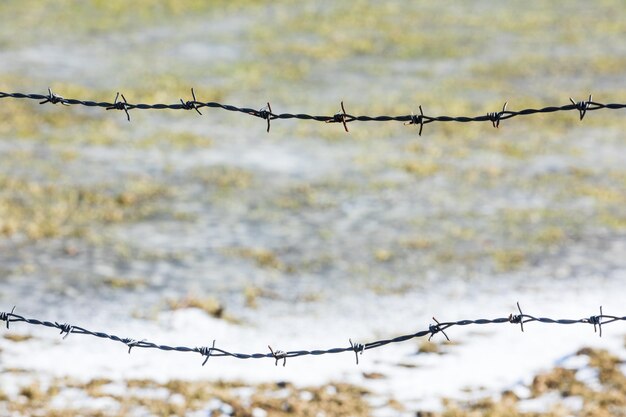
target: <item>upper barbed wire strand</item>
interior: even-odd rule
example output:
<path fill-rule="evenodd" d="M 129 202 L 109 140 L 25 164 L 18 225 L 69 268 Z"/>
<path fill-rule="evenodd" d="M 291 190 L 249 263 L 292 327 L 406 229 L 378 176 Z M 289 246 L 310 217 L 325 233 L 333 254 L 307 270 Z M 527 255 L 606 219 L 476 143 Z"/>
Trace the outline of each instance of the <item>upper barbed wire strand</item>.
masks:
<path fill-rule="evenodd" d="M 607 109 L 617 110 L 626 108 L 626 104 L 618 103 L 603 104 L 592 100 L 592 95 L 586 100 L 577 102 L 570 98 L 570 104 L 559 106 L 551 106 L 540 108 L 529 108 L 518 110 L 507 110 L 507 101 L 501 111 L 490 112 L 477 116 L 429 116 L 424 114 L 420 104 L 420 114 L 372 116 L 365 115 L 355 116 L 346 112 L 342 101 L 341 106 L 342 112 L 331 116 L 317 115 L 302 113 L 273 113 L 269 101 L 266 106 L 258 110 L 252 108 L 235 106 L 212 101 L 204 102 L 196 100 L 195 89 L 191 89 L 193 100 L 187 101 L 179 99 L 180 103 L 168 104 L 159 103 L 153 104 L 136 104 L 127 102 L 122 93 L 117 94 L 114 102 L 101 102 L 69 98 L 58 95 L 49 90 L 47 95 L 31 93 L 14 93 L 0 92 L 0 98 L 8 98 L 38 100 L 42 104 L 50 103 L 55 104 L 60 103 L 66 106 L 75 105 L 104 108 L 108 110 L 123 110 L 130 122 L 129 110 L 139 109 L 144 110 L 155 109 L 184 110 L 195 110 L 198 114 L 202 114 L 199 110 L 204 107 L 222 109 L 228 111 L 246 114 L 266 120 L 268 134 L 271 120 L 284 119 L 291 119 L 310 120 L 328 123 L 340 122 L 348 133 L 347 124 L 355 122 L 403 122 L 407 125 L 418 124 L 420 137 L 424 125 L 435 122 L 457 122 L 461 123 L 476 122 L 490 122 L 494 127 L 498 128 L 501 122 L 514 117 L 531 115 L 541 113 L 552 113 L 562 111 L 578 111 L 581 121 L 588 111 Z M 123 97 L 123 101 L 118 101 L 119 96 Z"/>

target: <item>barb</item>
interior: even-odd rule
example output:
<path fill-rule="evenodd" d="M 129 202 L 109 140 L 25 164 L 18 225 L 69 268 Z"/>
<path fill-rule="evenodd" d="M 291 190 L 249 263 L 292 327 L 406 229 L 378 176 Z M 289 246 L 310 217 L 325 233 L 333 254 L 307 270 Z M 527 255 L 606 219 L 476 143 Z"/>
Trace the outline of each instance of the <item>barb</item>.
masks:
<path fill-rule="evenodd" d="M 354 116 L 350 116 L 346 113 L 343 101 L 341 101 L 341 105 L 342 113 L 338 113 L 334 115 L 331 119 L 327 120 L 326 119 L 326 123 L 342 123 L 345 131 L 349 132 L 347 125 L 347 121 L 348 122 L 355 120 Z"/>
<path fill-rule="evenodd" d="M 275 365 L 277 366 L 279 359 L 283 359 L 283 367 L 285 367 L 286 363 L 287 353 L 281 350 L 276 350 L 275 352 L 269 344 L 268 347 L 271 353 L 275 360 Z"/>
<path fill-rule="evenodd" d="M 503 116 L 506 114 L 513 114 L 510 112 L 506 112 L 506 108 L 509 102 L 505 102 L 503 106 L 502 111 L 498 112 L 492 112 L 487 114 L 487 116 L 492 123 L 493 127 L 495 128 L 499 128 L 500 121 L 501 121 Z"/>
<path fill-rule="evenodd" d="M 575 102 L 570 96 L 570 101 L 576 108 L 579 112 L 579 116 L 581 121 L 582 121 L 585 115 L 591 104 L 595 104 L 592 101 L 592 95 L 590 94 L 588 100 L 586 101 Z"/>
<path fill-rule="evenodd" d="M 602 337 L 602 321 L 603 315 L 602 306 L 600 306 L 600 314 L 599 316 L 593 315 L 595 316 L 590 316 L 587 320 L 587 322 L 593 324 L 594 328 L 594 332 L 595 334 L 599 328 L 599 337 Z"/>
<path fill-rule="evenodd" d="M 442 333 L 449 342 L 450 338 L 444 331 L 455 326 L 504 324 L 505 323 L 520 324 L 522 332 L 524 323 L 534 322 L 565 325 L 578 324 L 593 324 L 595 333 L 599 331 L 599 336 L 602 337 L 602 326 L 619 321 L 626 321 L 626 316 L 616 316 L 604 314 L 601 306 L 599 315 L 588 316 L 580 319 L 554 319 L 546 317 L 538 317 L 523 313 L 518 301 L 517 306 L 520 315 L 509 314 L 509 316 L 491 319 L 469 319 L 445 322 L 441 322 L 432 317 L 436 324 L 430 324 L 427 329 L 399 336 L 389 339 L 383 339 L 363 344 L 354 342 L 349 338 L 350 346 L 325 349 L 285 351 L 275 350 L 268 344 L 270 353 L 236 353 L 215 347 L 215 339 L 211 347 L 196 347 L 161 345 L 147 341 L 121 337 L 103 332 L 98 332 L 65 323 L 46 321 L 15 314 L 15 307 L 9 312 L 0 312 L 0 321 L 5 321 L 8 329 L 10 323 L 17 323 L 21 322 L 31 325 L 48 327 L 60 330 L 64 340 L 70 333 L 87 335 L 119 342 L 128 347 L 128 354 L 132 348 L 157 349 L 165 351 L 187 352 L 200 353 L 204 358 L 203 367 L 210 357 L 230 357 L 238 359 L 274 359 L 276 367 L 281 359 L 285 367 L 287 358 L 306 356 L 314 356 L 352 352 L 356 358 L 356 364 L 359 365 L 359 357 L 366 350 L 379 348 L 386 345 L 400 343 L 416 338 L 428 336 L 429 341 L 436 333 Z"/>
<path fill-rule="evenodd" d="M 56 322 L 55 323 L 60 330 L 61 330 L 60 334 L 62 335 L 65 334 L 62 339 L 66 339 L 68 335 L 74 331 L 74 326 L 67 324 L 69 323 L 60 324 Z"/>
<path fill-rule="evenodd" d="M 516 324 L 520 324 L 521 330 L 523 333 L 524 331 L 523 322 L 524 315 L 521 309 L 519 302 L 517 302 L 517 307 L 520 314 L 518 315 L 510 314 L 508 319 L 510 323 Z"/>
<path fill-rule="evenodd" d="M 349 339 L 349 342 L 352 350 L 354 351 L 356 360 L 356 365 L 360 364 L 359 363 L 359 354 L 362 355 L 365 347 L 363 344 L 359 343 L 353 343 L 351 339 Z"/>
<path fill-rule="evenodd" d="M 409 122 L 405 122 L 404 125 L 420 124 L 419 132 L 419 136 L 423 135 L 422 134 L 424 124 L 429 122 L 432 120 L 430 120 L 426 122 L 424 120 L 424 115 L 423 110 L 421 105 L 419 105 L 420 115 L 416 116 L 412 111 L 411 115 L 411 119 Z"/>
<path fill-rule="evenodd" d="M 115 109 L 119 110 L 123 110 L 126 114 L 128 122 L 130 122 L 130 116 L 128 110 L 131 107 L 122 93 L 121 96 L 123 100 L 124 101 L 118 101 L 120 94 L 118 91 L 115 98 L 114 103 L 113 103 L 106 107 L 106 110 L 113 110 Z"/>
<path fill-rule="evenodd" d="M 136 340 L 136 339 L 129 338 L 125 338 L 121 340 L 124 343 L 128 346 L 128 354 L 132 353 L 131 352 L 131 349 L 136 346 L 140 346 L 142 343 L 146 341 L 146 339 L 142 339 L 141 341 Z"/>
<path fill-rule="evenodd" d="M 436 323 L 436 325 L 429 325 L 429 329 L 430 335 L 428 339 L 428 341 L 430 341 L 434 335 L 440 332 L 444 335 L 447 340 L 447 341 L 451 341 L 447 335 L 444 330 L 446 330 L 444 329 L 451 326 L 442 326 L 442 324 L 434 317 L 432 317 L 433 319 Z"/>
<path fill-rule="evenodd" d="M 60 103 L 64 105 L 69 106 L 70 105 L 66 103 L 64 98 L 60 95 L 54 94 L 50 88 L 48 88 L 48 94 L 43 101 L 39 102 L 39 104 L 51 103 L 54 104 Z"/>
<path fill-rule="evenodd" d="M 330 123 L 341 123 L 345 131 L 350 132 L 346 123 L 357 122 L 402 122 L 406 125 L 420 125 L 419 134 L 421 136 L 424 125 L 436 122 L 456 122 L 460 123 L 477 122 L 490 122 L 494 128 L 498 128 L 501 121 L 515 117 L 531 115 L 541 113 L 551 113 L 563 111 L 578 111 L 581 122 L 589 111 L 608 109 L 614 110 L 626 108 L 626 103 L 615 103 L 605 104 L 593 101 L 590 93 L 588 100 L 577 102 L 570 97 L 570 104 L 537 108 L 529 108 L 518 110 L 507 110 L 507 101 L 500 112 L 492 112 L 477 116 L 429 116 L 424 114 L 420 105 L 420 114 L 369 116 L 365 115 L 357 116 L 351 115 L 346 112 L 343 101 L 341 103 L 341 112 L 331 116 L 315 115 L 303 113 L 273 113 L 270 104 L 259 110 L 213 102 L 199 102 L 192 87 L 192 101 L 185 101 L 181 99 L 176 104 L 135 104 L 127 102 L 123 94 L 117 93 L 114 102 L 99 102 L 87 100 L 65 98 L 54 93 L 49 89 L 46 95 L 31 93 L 16 93 L 0 92 L 0 98 L 7 98 L 36 100 L 43 104 L 47 103 L 68 105 L 80 105 L 90 107 L 100 107 L 109 110 L 123 110 L 130 122 L 129 110 L 137 109 L 142 110 L 156 109 L 179 110 L 194 110 L 201 115 L 200 109 L 204 107 L 221 109 L 261 118 L 267 121 L 267 133 L 270 129 L 270 121 L 278 119 L 296 119 Z M 121 95 L 122 101 L 118 100 Z"/>
<path fill-rule="evenodd" d="M 11 317 L 13 314 L 15 310 L 16 306 L 13 306 L 13 307 L 10 313 L 4 312 L 0 312 L 0 321 L 5 321 L 6 323 L 6 328 L 9 329 L 10 327 Z"/>
<path fill-rule="evenodd" d="M 271 106 L 269 102 L 267 102 L 267 106 L 266 106 L 262 108 L 257 112 L 256 116 L 266 120 L 267 122 L 267 133 L 271 132 L 270 131 L 270 121 L 276 117 L 272 112 Z"/>
<path fill-rule="evenodd" d="M 213 341 L 211 349 L 205 346 L 197 348 L 195 350 L 203 356 L 206 356 L 206 358 L 202 364 L 204 367 L 215 348 L 215 344 L 216 342 L 214 339 Z"/>
<path fill-rule="evenodd" d="M 191 92 L 193 100 L 194 101 L 183 101 L 183 99 L 180 99 L 181 104 L 183 109 L 188 110 L 194 110 L 200 115 L 202 115 L 197 106 L 199 103 L 196 98 L 195 93 L 193 88 L 191 88 Z"/>

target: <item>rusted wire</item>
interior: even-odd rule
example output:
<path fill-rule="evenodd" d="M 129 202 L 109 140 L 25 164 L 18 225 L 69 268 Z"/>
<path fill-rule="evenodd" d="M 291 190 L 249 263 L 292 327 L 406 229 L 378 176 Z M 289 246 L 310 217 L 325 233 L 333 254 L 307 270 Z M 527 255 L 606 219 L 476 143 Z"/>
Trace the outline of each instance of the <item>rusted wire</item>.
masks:
<path fill-rule="evenodd" d="M 578 111 L 581 122 L 588 112 L 603 109 L 626 109 L 626 104 L 617 103 L 605 104 L 593 101 L 591 94 L 587 100 L 577 102 L 569 97 L 570 104 L 537 108 L 528 108 L 520 110 L 507 110 L 507 101 L 501 111 L 491 112 L 476 116 L 433 116 L 425 115 L 421 104 L 419 108 L 420 114 L 399 115 L 391 116 L 371 116 L 363 115 L 357 116 L 346 113 L 343 100 L 341 104 L 341 112 L 331 116 L 306 114 L 302 113 L 274 113 L 269 103 L 259 110 L 246 107 L 239 107 L 210 101 L 206 102 L 198 101 L 193 87 L 190 91 L 194 100 L 186 101 L 179 99 L 180 103 L 168 104 L 139 104 L 129 103 L 123 94 L 118 92 L 113 102 L 104 102 L 67 98 L 54 93 L 49 89 L 46 95 L 30 93 L 14 93 L 0 92 L 0 98 L 8 98 L 38 100 L 40 104 L 51 103 L 51 104 L 76 105 L 105 108 L 107 110 L 120 110 L 125 112 L 128 121 L 130 121 L 130 110 L 166 109 L 171 110 L 194 110 L 201 115 L 200 109 L 205 107 L 222 109 L 228 111 L 246 114 L 266 120 L 268 134 L 270 130 L 270 121 L 280 119 L 292 119 L 309 120 L 328 123 L 341 123 L 345 131 L 349 132 L 348 123 L 359 122 L 402 122 L 406 125 L 419 125 L 419 133 L 421 137 L 424 125 L 436 122 L 457 122 L 461 123 L 476 122 L 489 122 L 498 129 L 502 121 L 519 116 L 526 116 L 541 113 L 551 113 L 563 111 Z"/>
<path fill-rule="evenodd" d="M 15 313 L 15 307 L 9 312 L 0 312 L 0 321 L 5 321 L 8 329 L 9 323 L 25 323 L 31 325 L 48 327 L 60 330 L 64 340 L 70 334 L 81 334 L 119 342 L 128 347 L 128 353 L 134 348 L 156 349 L 164 351 L 189 352 L 198 353 L 204 358 L 203 367 L 210 357 L 230 357 L 238 359 L 260 359 L 269 358 L 274 360 L 277 366 L 280 359 L 285 367 L 287 358 L 306 356 L 314 356 L 352 352 L 356 357 L 356 363 L 359 364 L 359 357 L 364 351 L 378 348 L 390 344 L 401 343 L 416 338 L 428 336 L 428 340 L 438 333 L 442 333 L 449 342 L 450 339 L 445 331 L 454 326 L 505 324 L 519 324 L 524 332 L 523 325 L 532 322 L 567 325 L 576 324 L 592 324 L 595 332 L 599 330 L 599 336 L 602 337 L 602 326 L 619 321 L 626 321 L 626 316 L 617 316 L 604 314 L 601 306 L 599 315 L 593 315 L 578 319 L 554 319 L 546 317 L 539 317 L 524 313 L 517 302 L 519 314 L 491 319 L 468 319 L 455 321 L 441 322 L 432 317 L 436 324 L 430 324 L 427 329 L 387 339 L 378 340 L 367 343 L 355 343 L 349 338 L 349 346 L 325 349 L 285 351 L 274 349 L 268 344 L 269 353 L 238 353 L 215 347 L 215 339 L 211 346 L 193 347 L 157 344 L 149 341 L 122 337 L 102 332 L 93 331 L 79 326 L 25 317 Z"/>

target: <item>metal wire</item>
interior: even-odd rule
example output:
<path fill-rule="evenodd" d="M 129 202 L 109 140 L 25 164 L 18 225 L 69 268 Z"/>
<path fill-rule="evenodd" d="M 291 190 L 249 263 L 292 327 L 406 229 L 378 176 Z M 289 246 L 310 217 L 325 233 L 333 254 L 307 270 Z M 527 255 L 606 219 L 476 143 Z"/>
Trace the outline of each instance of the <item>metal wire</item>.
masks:
<path fill-rule="evenodd" d="M 123 110 L 130 123 L 130 110 L 164 109 L 175 110 L 194 110 L 201 115 L 200 109 L 204 107 L 221 109 L 234 112 L 238 112 L 266 120 L 268 133 L 270 129 L 270 121 L 278 119 L 294 119 L 309 120 L 328 123 L 341 123 L 345 131 L 349 132 L 347 124 L 354 122 L 389 122 L 393 121 L 402 122 L 406 125 L 419 125 L 419 135 L 421 136 L 424 125 L 436 122 L 489 122 L 497 129 L 502 121 L 519 116 L 525 116 L 540 113 L 552 113 L 562 111 L 578 111 L 580 120 L 584 118 L 587 112 L 604 109 L 626 109 L 626 104 L 615 103 L 605 104 L 593 101 L 590 94 L 587 100 L 577 102 L 570 98 L 571 104 L 538 108 L 529 108 L 515 111 L 507 109 L 507 101 L 501 111 L 493 112 L 477 116 L 429 116 L 424 114 L 421 104 L 419 115 L 375 116 L 355 116 L 347 113 L 343 101 L 340 103 L 341 111 L 332 116 L 324 116 L 299 113 L 273 113 L 269 101 L 265 107 L 258 110 L 252 108 L 240 107 L 214 102 L 205 102 L 197 101 L 193 87 L 191 90 L 192 100 L 186 100 L 180 99 L 180 103 L 168 104 L 134 104 L 128 102 L 122 93 L 117 93 L 113 102 L 103 102 L 66 98 L 54 93 L 49 88 L 47 95 L 27 93 L 14 93 L 0 92 L 0 98 L 11 98 L 36 100 L 43 104 L 48 103 L 55 104 L 59 103 L 66 106 L 75 105 L 104 108 L 108 110 Z"/>
<path fill-rule="evenodd" d="M 204 358 L 203 367 L 210 357 L 232 357 L 238 359 L 259 359 L 272 358 L 277 366 L 280 359 L 285 367 L 287 358 L 313 355 L 315 356 L 348 352 L 354 352 L 358 366 L 360 355 L 367 350 L 379 348 L 386 345 L 404 342 L 419 337 L 429 336 L 429 340 L 436 334 L 441 333 L 449 340 L 446 330 L 454 326 L 480 325 L 508 323 L 513 324 L 519 324 L 522 332 L 524 332 L 524 324 L 535 322 L 566 325 L 577 324 L 593 324 L 594 332 L 598 332 L 602 338 L 602 326 L 611 323 L 619 321 L 626 321 L 626 316 L 622 317 L 604 314 L 600 306 L 600 315 L 593 315 L 578 319 L 555 319 L 544 317 L 538 317 L 524 313 L 517 302 L 518 314 L 511 314 L 507 317 L 503 317 L 491 319 L 468 319 L 456 321 L 440 322 L 433 317 L 436 324 L 430 324 L 428 329 L 387 339 L 378 340 L 362 344 L 355 343 L 349 338 L 349 346 L 325 349 L 288 351 L 276 350 L 268 345 L 270 353 L 236 353 L 215 347 L 216 343 L 214 339 L 211 347 L 204 346 L 200 347 L 175 346 L 158 344 L 145 340 L 140 340 L 89 330 L 79 326 L 24 317 L 14 313 L 15 307 L 9 312 L 0 312 L 0 321 L 5 321 L 8 330 L 10 323 L 22 322 L 32 325 L 49 327 L 59 330 L 64 339 L 71 334 L 82 334 L 110 340 L 122 343 L 128 347 L 128 354 L 134 348 L 158 349 L 164 351 L 189 352 L 199 353 Z"/>

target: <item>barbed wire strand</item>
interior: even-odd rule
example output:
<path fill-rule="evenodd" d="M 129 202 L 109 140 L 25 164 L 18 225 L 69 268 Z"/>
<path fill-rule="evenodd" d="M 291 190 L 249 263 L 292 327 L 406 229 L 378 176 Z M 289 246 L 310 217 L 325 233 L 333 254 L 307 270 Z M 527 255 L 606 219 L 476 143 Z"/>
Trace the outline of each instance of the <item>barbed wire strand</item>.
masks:
<path fill-rule="evenodd" d="M 538 108 L 528 108 L 520 110 L 507 110 L 507 101 L 501 111 L 491 112 L 477 116 L 433 116 L 425 115 L 420 104 L 419 109 L 419 114 L 388 116 L 369 116 L 365 115 L 355 116 L 347 113 L 343 101 L 340 103 L 341 111 L 331 116 L 315 115 L 300 113 L 274 113 L 269 102 L 265 106 L 258 110 L 246 107 L 240 107 L 214 102 L 203 102 L 197 100 L 195 92 L 191 87 L 192 100 L 186 100 L 180 99 L 180 103 L 168 104 L 134 104 L 127 101 L 124 95 L 118 92 L 113 102 L 104 102 L 67 98 L 54 93 L 49 87 L 47 95 L 28 93 L 14 93 L 0 92 L 0 98 L 7 98 L 41 100 L 38 104 L 61 104 L 66 106 L 75 105 L 104 108 L 108 110 L 119 110 L 124 111 L 128 121 L 131 121 L 129 110 L 167 109 L 172 110 L 194 110 L 201 115 L 200 109 L 205 107 L 210 108 L 217 108 L 233 112 L 238 112 L 263 119 L 267 121 L 267 130 L 269 134 L 271 121 L 279 119 L 292 119 L 309 120 L 328 123 L 341 123 L 345 131 L 349 132 L 347 124 L 354 122 L 389 122 L 393 121 L 402 122 L 406 125 L 419 125 L 419 133 L 421 137 L 424 125 L 436 122 L 490 122 L 494 128 L 499 128 L 501 122 L 514 117 L 531 115 L 539 113 L 552 113 L 562 111 L 578 111 L 581 122 L 588 111 L 592 111 L 604 109 L 626 109 L 626 104 L 615 103 L 605 104 L 593 101 L 591 93 L 587 100 L 577 102 L 570 97 L 571 104 Z"/>
<path fill-rule="evenodd" d="M 356 364 L 359 365 L 359 355 L 363 355 L 364 351 L 379 348 L 386 345 L 404 342 L 416 338 L 427 336 L 429 340 L 438 333 L 442 333 L 449 342 L 450 339 L 445 331 L 454 326 L 480 325 L 508 323 L 513 324 L 519 324 L 522 332 L 524 332 L 524 324 L 535 322 L 566 325 L 577 324 L 593 324 L 594 332 L 598 332 L 602 338 L 602 326 L 619 321 L 626 321 L 626 315 L 622 317 L 604 314 L 601 306 L 599 315 L 593 315 L 579 319 L 554 319 L 546 317 L 539 317 L 525 313 L 517 302 L 518 314 L 511 314 L 507 317 L 503 317 L 491 319 L 468 319 L 456 321 L 441 322 L 433 317 L 435 324 L 430 324 L 428 329 L 422 330 L 388 339 L 384 339 L 366 343 L 356 343 L 349 339 L 350 346 L 325 349 L 284 351 L 275 349 L 268 345 L 269 353 L 241 353 L 231 352 L 217 347 L 214 339 L 211 347 L 205 346 L 200 347 L 174 346 L 154 343 L 149 341 L 117 336 L 103 332 L 92 331 L 79 326 L 25 317 L 15 313 L 15 307 L 9 312 L 0 312 L 0 321 L 6 322 L 6 328 L 10 329 L 10 324 L 23 322 L 32 325 L 49 327 L 59 330 L 64 340 L 71 334 L 81 334 L 110 340 L 122 343 L 127 346 L 129 355 L 132 348 L 158 349 L 164 351 L 189 352 L 199 353 L 204 358 L 203 367 L 210 357 L 230 357 L 238 359 L 257 359 L 270 358 L 274 360 L 276 365 L 282 360 L 282 366 L 286 365 L 287 358 L 291 358 L 303 356 L 315 356 L 348 352 L 354 352 L 356 359 Z"/>

